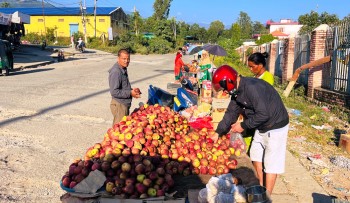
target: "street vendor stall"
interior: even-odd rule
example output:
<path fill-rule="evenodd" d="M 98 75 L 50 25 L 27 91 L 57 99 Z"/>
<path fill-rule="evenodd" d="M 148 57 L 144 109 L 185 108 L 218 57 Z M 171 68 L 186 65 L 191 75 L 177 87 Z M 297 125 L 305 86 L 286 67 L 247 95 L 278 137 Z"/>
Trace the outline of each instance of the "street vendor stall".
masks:
<path fill-rule="evenodd" d="M 245 186 L 249 186 L 258 184 L 252 164 L 248 157 L 240 147 L 234 146 L 229 134 L 220 138 L 215 144 L 209 137 L 215 132 L 212 127 L 204 127 L 196 125 L 167 106 L 145 104 L 126 117 L 107 131 L 102 142 L 98 143 L 87 149 L 83 159 L 76 160 L 69 167 L 67 172 L 61 180 L 61 187 L 68 193 L 61 197 L 62 202 L 72 202 L 90 200 L 95 200 L 101 202 L 127 202 L 138 203 L 151 201 L 156 202 L 185 202 L 191 189 L 203 189 L 212 177 L 227 174 L 231 174 L 240 181 L 234 184 Z M 212 120 L 207 120 L 208 124 Z"/>

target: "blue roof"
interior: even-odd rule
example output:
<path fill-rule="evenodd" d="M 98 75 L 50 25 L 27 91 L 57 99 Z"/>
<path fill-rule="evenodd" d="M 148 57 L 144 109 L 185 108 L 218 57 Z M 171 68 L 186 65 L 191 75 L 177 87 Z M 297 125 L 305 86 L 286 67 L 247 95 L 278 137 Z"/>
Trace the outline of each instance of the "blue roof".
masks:
<path fill-rule="evenodd" d="M 44 8 L 44 15 L 50 16 L 54 16 L 58 15 L 62 16 L 63 15 L 81 15 L 81 12 L 79 7 L 52 7 L 50 8 Z M 35 16 L 39 15 L 43 15 L 43 8 L 0 8 L 0 12 L 7 14 L 12 14 L 17 11 L 21 12 L 22 13 Z M 119 7 L 97 7 L 96 14 L 97 15 L 108 15 L 119 8 L 122 9 Z M 86 13 L 89 14 L 94 14 L 94 7 L 86 7 Z"/>

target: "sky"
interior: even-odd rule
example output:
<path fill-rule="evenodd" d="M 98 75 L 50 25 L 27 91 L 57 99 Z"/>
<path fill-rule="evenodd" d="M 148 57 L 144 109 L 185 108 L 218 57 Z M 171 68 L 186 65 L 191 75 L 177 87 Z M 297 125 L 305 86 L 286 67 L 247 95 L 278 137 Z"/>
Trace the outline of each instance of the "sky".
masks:
<path fill-rule="evenodd" d="M 297 21 L 300 15 L 308 14 L 312 11 L 316 11 L 319 13 L 326 12 L 329 14 L 336 14 L 340 20 L 341 19 L 350 14 L 350 0 L 266 0 L 264 1 L 258 0 L 178 0 L 173 0 L 171 3 L 169 18 L 175 17 L 179 21 L 183 21 L 190 24 L 194 23 L 203 24 L 209 24 L 214 21 L 218 20 L 229 26 L 236 21 L 241 11 L 246 12 L 253 22 L 256 21 L 265 24 L 267 20 L 271 19 L 275 22 L 278 22 L 282 19 L 291 19 Z M 153 13 L 153 6 L 154 0 L 96 0 L 97 7 L 120 7 L 126 12 L 132 12 L 135 6 L 143 18 L 150 17 Z M 49 2 L 57 2 L 56 6 L 79 6 L 79 0 L 50 0 Z M 85 0 L 86 5 L 87 7 L 94 6 L 94 0 Z"/>

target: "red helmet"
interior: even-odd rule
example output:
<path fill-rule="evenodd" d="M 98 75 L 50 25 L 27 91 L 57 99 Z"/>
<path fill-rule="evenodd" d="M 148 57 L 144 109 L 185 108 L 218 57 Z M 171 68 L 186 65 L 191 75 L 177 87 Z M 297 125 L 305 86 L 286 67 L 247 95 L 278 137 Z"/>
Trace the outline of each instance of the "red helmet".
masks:
<path fill-rule="evenodd" d="M 218 68 L 213 75 L 212 84 L 215 90 L 218 91 L 221 89 L 223 89 L 227 91 L 231 94 L 235 91 L 238 74 L 236 70 L 228 65 L 223 65 Z"/>

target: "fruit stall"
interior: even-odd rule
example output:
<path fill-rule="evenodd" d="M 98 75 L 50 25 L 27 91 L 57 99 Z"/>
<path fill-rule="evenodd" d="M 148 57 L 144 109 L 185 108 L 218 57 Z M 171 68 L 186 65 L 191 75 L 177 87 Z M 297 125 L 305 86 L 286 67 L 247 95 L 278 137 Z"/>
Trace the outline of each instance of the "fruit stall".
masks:
<path fill-rule="evenodd" d="M 157 202 L 179 203 L 186 202 L 225 202 L 224 198 L 237 202 L 246 202 L 244 190 L 245 187 L 259 184 L 253 167 L 249 158 L 246 154 L 247 146 L 241 139 L 233 139 L 230 133 L 221 137 L 215 143 L 211 138 L 215 132 L 216 125 L 221 119 L 230 98 L 222 92 L 216 93 L 212 97 L 211 86 L 209 82 L 205 82 L 195 105 L 188 105 L 178 104 L 176 109 L 176 100 L 180 100 L 179 95 L 173 95 L 174 103 L 172 107 L 153 102 L 155 104 L 145 104 L 134 110 L 130 115 L 126 116 L 105 133 L 100 143 L 96 143 L 87 149 L 82 158 L 74 161 L 67 167 L 67 171 L 61 179 L 61 188 L 67 192 L 61 198 L 61 202 L 128 202 L 132 203 Z"/>

